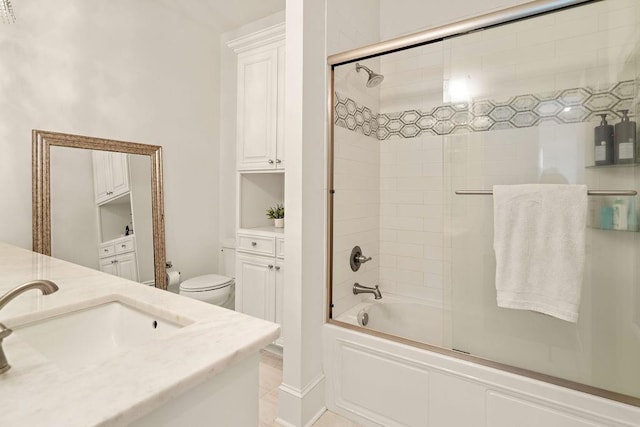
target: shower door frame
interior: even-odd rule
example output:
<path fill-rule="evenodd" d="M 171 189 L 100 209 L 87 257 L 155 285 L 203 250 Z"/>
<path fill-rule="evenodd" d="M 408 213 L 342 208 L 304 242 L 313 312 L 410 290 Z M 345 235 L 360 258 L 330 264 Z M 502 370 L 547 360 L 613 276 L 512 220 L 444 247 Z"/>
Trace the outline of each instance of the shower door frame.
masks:
<path fill-rule="evenodd" d="M 327 101 L 328 116 L 327 131 L 328 142 L 327 153 L 327 262 L 326 315 L 326 323 L 408 345 L 444 355 L 534 379 L 634 406 L 640 407 L 640 398 L 525 369 L 446 348 L 411 340 L 332 319 L 333 283 L 333 239 L 334 187 L 334 144 L 335 108 L 334 73 L 336 67 L 358 61 L 408 49 L 427 44 L 440 42 L 450 37 L 459 36 L 480 30 L 588 4 L 605 0 L 536 0 L 527 3 L 400 37 L 328 56 L 329 78 Z"/>

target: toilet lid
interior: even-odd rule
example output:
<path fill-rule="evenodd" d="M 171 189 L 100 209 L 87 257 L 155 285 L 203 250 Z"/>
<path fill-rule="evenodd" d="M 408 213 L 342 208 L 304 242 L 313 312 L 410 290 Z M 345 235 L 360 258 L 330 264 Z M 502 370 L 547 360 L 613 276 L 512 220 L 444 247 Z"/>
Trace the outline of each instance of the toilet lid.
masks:
<path fill-rule="evenodd" d="M 187 291 L 201 291 L 218 289 L 229 285 L 233 283 L 233 278 L 215 274 L 209 274 L 192 278 L 185 281 L 180 284 L 180 289 Z"/>

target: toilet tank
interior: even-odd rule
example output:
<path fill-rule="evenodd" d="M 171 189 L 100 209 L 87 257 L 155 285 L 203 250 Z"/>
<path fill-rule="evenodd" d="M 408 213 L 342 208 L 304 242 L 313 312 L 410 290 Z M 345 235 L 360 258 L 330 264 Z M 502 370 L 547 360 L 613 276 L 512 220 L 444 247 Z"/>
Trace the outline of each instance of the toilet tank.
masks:
<path fill-rule="evenodd" d="M 235 239 L 226 239 L 221 242 L 221 255 L 219 259 L 219 273 L 226 276 L 231 277 L 235 277 Z"/>

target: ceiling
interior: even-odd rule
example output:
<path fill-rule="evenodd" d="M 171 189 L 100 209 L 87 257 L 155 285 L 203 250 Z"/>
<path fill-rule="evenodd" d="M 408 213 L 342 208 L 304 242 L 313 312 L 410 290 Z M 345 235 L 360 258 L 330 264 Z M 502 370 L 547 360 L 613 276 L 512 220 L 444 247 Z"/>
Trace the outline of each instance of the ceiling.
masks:
<path fill-rule="evenodd" d="M 176 0 L 159 0 L 158 2 L 191 20 L 211 28 L 222 33 L 235 29 L 243 25 L 267 16 L 285 9 L 285 0 Z"/>

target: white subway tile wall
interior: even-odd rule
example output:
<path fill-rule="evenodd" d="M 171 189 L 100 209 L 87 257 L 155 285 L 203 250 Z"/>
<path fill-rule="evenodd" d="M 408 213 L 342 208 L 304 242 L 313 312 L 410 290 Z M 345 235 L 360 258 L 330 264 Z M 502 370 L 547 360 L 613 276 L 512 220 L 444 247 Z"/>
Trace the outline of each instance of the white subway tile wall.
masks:
<path fill-rule="evenodd" d="M 368 296 L 366 295 L 353 295 L 352 288 L 355 282 L 368 286 L 379 284 L 379 227 L 380 175 L 379 171 L 380 155 L 378 140 L 358 132 L 353 131 L 337 126 L 334 129 L 334 176 L 333 263 L 333 314 L 335 318 Z M 349 259 L 352 248 L 357 245 L 361 247 L 364 255 L 372 257 L 372 261 L 364 263 L 358 272 L 351 271 Z"/>

